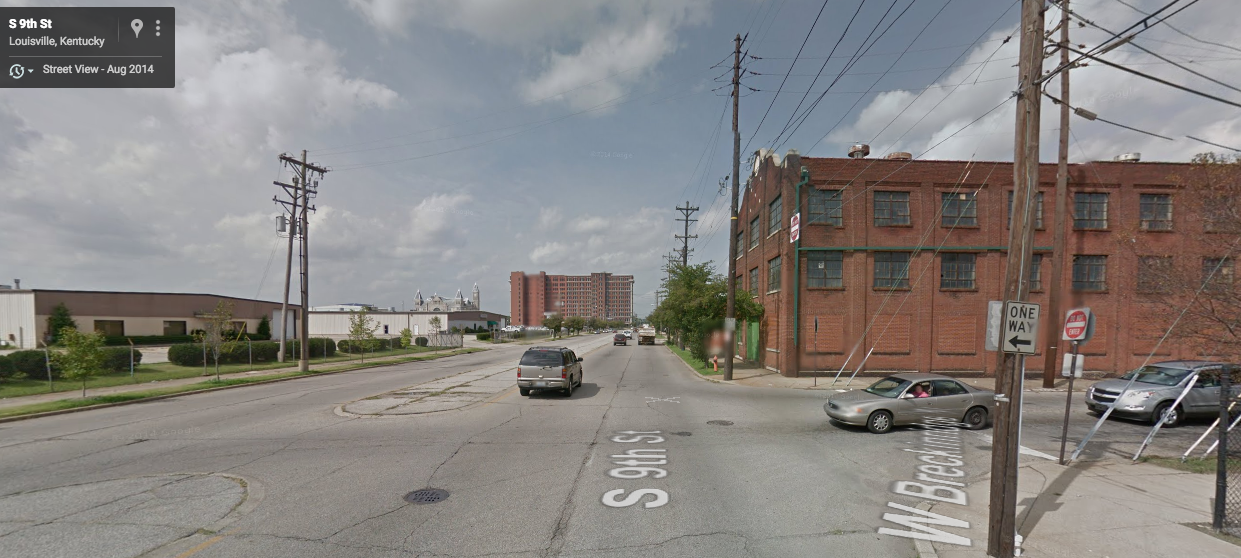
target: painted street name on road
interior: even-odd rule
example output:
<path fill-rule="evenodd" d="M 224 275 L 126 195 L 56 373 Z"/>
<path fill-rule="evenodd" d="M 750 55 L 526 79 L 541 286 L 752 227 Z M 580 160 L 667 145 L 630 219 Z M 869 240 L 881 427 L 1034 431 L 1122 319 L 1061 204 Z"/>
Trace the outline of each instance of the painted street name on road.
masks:
<path fill-rule="evenodd" d="M 925 417 L 918 425 L 925 429 L 922 435 L 923 448 L 902 450 L 918 454 L 917 459 L 924 463 L 916 467 L 915 481 L 896 481 L 890 491 L 900 495 L 964 506 L 968 505 L 968 494 L 963 490 L 965 471 L 959 468 L 964 465 L 963 454 L 964 446 L 961 439 L 959 419 L 950 417 Z M 969 522 L 888 501 L 887 507 L 917 515 L 901 515 L 893 513 L 884 513 L 881 519 L 903 526 L 908 530 L 900 530 L 884 527 L 878 529 L 879 534 L 926 540 L 963 546 L 972 546 L 972 540 L 966 537 L 937 529 L 930 525 L 968 529 Z"/>
<path fill-rule="evenodd" d="M 662 479 L 668 475 L 668 470 L 658 467 L 668 463 L 665 448 L 646 448 L 638 447 L 610 457 L 614 460 L 613 464 L 622 466 L 609 470 L 608 475 L 615 479 L 633 480 L 647 478 Z M 654 496 L 654 499 L 643 503 L 643 507 L 647 509 L 658 508 L 668 503 L 670 499 L 668 492 L 660 489 L 642 488 L 626 494 L 626 489 L 620 488 L 607 491 L 603 494 L 602 503 L 609 507 L 618 508 L 629 507 L 640 502 L 647 496 Z M 635 443 L 656 444 L 666 441 L 659 431 L 621 431 L 613 433 L 610 440 L 615 443 L 631 444 Z"/>

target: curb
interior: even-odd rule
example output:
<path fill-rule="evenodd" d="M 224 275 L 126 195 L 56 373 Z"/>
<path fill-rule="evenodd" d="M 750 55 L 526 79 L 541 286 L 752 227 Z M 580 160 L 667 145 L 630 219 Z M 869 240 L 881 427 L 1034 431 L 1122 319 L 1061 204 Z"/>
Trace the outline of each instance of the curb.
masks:
<path fill-rule="evenodd" d="M 398 365 L 422 361 L 408 361 L 404 362 L 367 364 L 343 370 L 337 370 L 297 375 L 293 376 L 226 386 L 222 386 L 140 398 L 122 402 L 108 403 L 65 409 L 0 418 L 0 424 L 19 421 L 60 415 L 134 404 L 196 394 L 267 384 L 341 373 L 377 367 Z M 436 360 L 458 355 L 447 355 L 426 360 Z"/>
<path fill-rule="evenodd" d="M 722 385 L 738 385 L 732 382 L 728 382 L 721 380 L 717 380 L 705 377 L 689 365 L 685 360 L 675 353 L 670 350 L 672 349 L 667 349 L 674 357 L 679 362 L 690 372 L 692 376 L 700 380 Z M 668 347 L 668 344 L 664 342 L 663 346 Z"/>
<path fill-rule="evenodd" d="M 938 554 L 929 540 L 914 539 L 914 545 L 917 555 L 921 558 L 938 558 Z M 933 506 L 930 502 L 924 501 L 915 506 L 915 507 L 923 511 L 930 511 Z"/>

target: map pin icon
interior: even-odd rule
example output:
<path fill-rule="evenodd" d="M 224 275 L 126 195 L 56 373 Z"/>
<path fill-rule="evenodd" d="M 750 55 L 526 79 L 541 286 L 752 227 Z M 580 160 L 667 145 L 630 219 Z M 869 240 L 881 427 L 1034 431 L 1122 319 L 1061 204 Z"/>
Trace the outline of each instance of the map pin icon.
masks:
<path fill-rule="evenodd" d="M 134 19 L 131 23 L 131 27 L 135 33 L 135 38 L 137 38 L 143 26 L 143 22 L 139 19 Z"/>

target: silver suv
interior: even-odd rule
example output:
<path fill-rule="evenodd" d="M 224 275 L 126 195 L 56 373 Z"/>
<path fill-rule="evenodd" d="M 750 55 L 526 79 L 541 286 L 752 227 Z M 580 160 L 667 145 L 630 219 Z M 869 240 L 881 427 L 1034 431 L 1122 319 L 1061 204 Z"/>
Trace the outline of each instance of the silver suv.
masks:
<path fill-rule="evenodd" d="M 1096 383 L 1087 390 L 1085 400 L 1088 408 L 1097 413 L 1105 412 L 1109 405 L 1116 404 L 1112 415 L 1143 420 L 1156 423 L 1161 415 L 1168 414 L 1163 425 L 1173 427 L 1180 425 L 1189 416 L 1217 416 L 1221 390 L 1220 377 L 1224 370 L 1236 370 L 1234 366 L 1216 362 L 1202 361 L 1171 361 L 1148 365 L 1128 373 L 1120 378 L 1106 380 Z M 1194 381 L 1194 386 L 1176 408 L 1171 407 L 1187 386 L 1189 381 Z M 1122 394 L 1125 387 L 1136 376 L 1132 386 Z M 1232 391 L 1241 391 L 1241 386 L 1235 386 Z"/>
<path fill-rule="evenodd" d="M 521 396 L 528 396 L 532 390 L 553 389 L 560 390 L 567 397 L 571 396 L 574 388 L 581 385 L 583 374 L 582 363 L 584 359 L 578 356 L 571 350 L 565 347 L 551 347 L 542 346 L 529 348 L 523 355 L 517 369 L 517 382 Z"/>

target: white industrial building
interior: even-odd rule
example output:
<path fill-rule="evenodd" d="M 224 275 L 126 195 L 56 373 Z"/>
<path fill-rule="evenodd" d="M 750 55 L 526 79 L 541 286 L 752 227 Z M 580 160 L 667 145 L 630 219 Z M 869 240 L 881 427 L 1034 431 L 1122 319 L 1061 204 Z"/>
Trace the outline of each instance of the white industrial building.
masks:
<path fill-rule="evenodd" d="M 366 314 L 376 326 L 375 335 L 379 337 L 397 337 L 403 329 L 408 328 L 416 335 L 432 333 L 431 322 L 432 318 L 439 317 L 440 332 L 448 332 L 454 327 L 462 330 L 466 328 L 500 329 L 509 324 L 504 316 L 492 312 L 478 311 L 436 312 L 375 310 Z M 339 339 L 347 338 L 350 328 L 350 320 L 353 312 L 345 310 L 320 310 L 317 306 L 308 313 L 309 321 L 309 335 Z"/>

